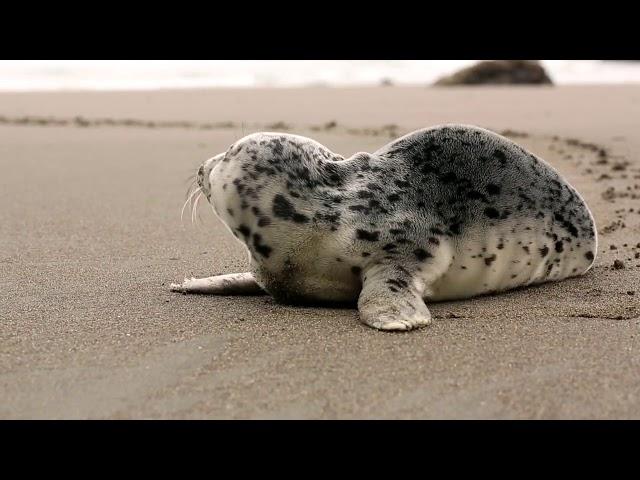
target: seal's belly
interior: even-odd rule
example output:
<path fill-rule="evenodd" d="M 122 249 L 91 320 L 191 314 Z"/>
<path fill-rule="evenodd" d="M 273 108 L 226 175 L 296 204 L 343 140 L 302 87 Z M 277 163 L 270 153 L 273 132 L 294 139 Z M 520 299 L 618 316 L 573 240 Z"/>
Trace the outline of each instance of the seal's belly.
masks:
<path fill-rule="evenodd" d="M 592 262 L 584 254 L 595 249 L 594 242 L 588 239 L 574 238 L 567 242 L 557 242 L 554 238 L 541 233 L 545 230 L 532 224 L 529 230 L 525 230 L 520 233 L 512 233 L 513 228 L 507 225 L 485 229 L 478 229 L 472 234 L 455 240 L 454 257 L 449 268 L 433 285 L 427 299 L 434 301 L 467 298 L 480 295 L 548 281 L 552 281 L 583 274 L 588 270 Z"/>
<path fill-rule="evenodd" d="M 322 255 L 316 249 L 291 249 L 281 261 L 270 264 L 268 269 L 263 263 L 254 262 L 252 268 L 259 284 L 278 301 L 286 303 L 332 302 L 352 302 L 356 301 L 361 290 L 360 270 L 351 263 L 345 255 L 341 258 L 335 255 Z"/>

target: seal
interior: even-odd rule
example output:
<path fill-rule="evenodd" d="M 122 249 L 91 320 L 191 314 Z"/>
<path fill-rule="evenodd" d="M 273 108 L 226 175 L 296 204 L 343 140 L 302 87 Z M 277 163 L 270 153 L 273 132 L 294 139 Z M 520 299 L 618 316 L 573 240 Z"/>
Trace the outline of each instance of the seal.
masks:
<path fill-rule="evenodd" d="M 593 264 L 597 250 L 597 235 L 593 216 L 580 194 L 545 161 L 506 138 L 485 129 L 466 125 L 443 125 L 416 131 L 391 142 L 374 153 L 359 152 L 346 159 L 308 137 L 278 133 L 254 133 L 236 142 L 226 151 L 206 161 L 198 170 L 196 182 L 220 219 L 248 249 L 251 272 L 187 280 L 170 288 L 181 293 L 242 294 L 268 293 L 278 301 L 288 303 L 357 302 L 361 322 L 381 330 L 408 330 L 429 324 L 432 318 L 425 302 L 468 298 L 548 281 L 555 281 L 586 273 Z"/>

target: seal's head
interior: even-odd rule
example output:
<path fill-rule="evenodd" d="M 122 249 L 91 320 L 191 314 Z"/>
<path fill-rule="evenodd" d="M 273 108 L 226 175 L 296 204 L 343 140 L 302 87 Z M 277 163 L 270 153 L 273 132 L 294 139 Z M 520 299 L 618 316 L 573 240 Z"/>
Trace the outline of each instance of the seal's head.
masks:
<path fill-rule="evenodd" d="M 197 179 L 199 189 L 205 196 L 225 223 L 229 223 L 225 213 L 230 211 L 243 213 L 252 205 L 251 212 L 261 207 L 262 194 L 282 190 L 287 180 L 320 183 L 324 181 L 322 177 L 328 177 L 329 183 L 336 174 L 334 165 L 323 169 L 323 163 L 342 161 L 343 157 L 335 154 L 319 143 L 309 138 L 290 134 L 267 132 L 260 132 L 248 135 L 232 144 L 226 151 L 207 160 L 198 168 Z M 241 217 L 235 216 L 235 222 L 240 221 Z"/>

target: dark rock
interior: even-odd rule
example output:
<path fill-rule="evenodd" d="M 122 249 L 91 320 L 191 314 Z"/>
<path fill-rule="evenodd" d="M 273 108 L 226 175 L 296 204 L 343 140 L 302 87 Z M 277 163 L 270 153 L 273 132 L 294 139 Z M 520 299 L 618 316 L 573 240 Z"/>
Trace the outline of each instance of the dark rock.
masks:
<path fill-rule="evenodd" d="M 518 60 L 494 60 L 490 61 L 482 61 L 472 66 L 463 69 L 451 75 L 443 77 L 436 81 L 434 85 L 440 86 L 461 85 L 500 84 L 552 84 L 552 81 L 542 66 L 538 61 Z"/>

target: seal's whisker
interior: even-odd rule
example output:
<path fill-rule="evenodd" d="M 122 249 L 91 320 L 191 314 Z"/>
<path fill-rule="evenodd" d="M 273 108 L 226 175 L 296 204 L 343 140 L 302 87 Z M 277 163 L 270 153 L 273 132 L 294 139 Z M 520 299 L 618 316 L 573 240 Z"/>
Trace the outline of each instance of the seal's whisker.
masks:
<path fill-rule="evenodd" d="M 196 175 L 197 175 L 196 173 L 192 173 L 191 175 L 184 180 L 184 184 L 185 183 L 189 182 L 190 184 L 191 185 L 195 183 Z"/>
<path fill-rule="evenodd" d="M 180 220 L 181 218 L 181 224 L 183 221 L 183 217 L 185 209 L 187 205 L 196 193 L 201 192 L 200 187 L 199 187 L 191 193 L 184 203 L 182 208 L 181 213 Z"/>
<path fill-rule="evenodd" d="M 189 199 L 187 199 L 184 203 L 182 209 L 181 208 L 181 213 L 180 218 L 182 224 L 183 222 L 184 211 L 188 203 Z"/>
<path fill-rule="evenodd" d="M 198 208 L 200 199 L 205 196 L 203 191 L 202 193 L 198 198 L 198 202 L 196 202 L 196 206 L 195 210 L 196 214 L 196 223 L 198 223 L 198 220 L 200 225 L 203 225 L 203 222 L 201 217 L 200 217 Z"/>
<path fill-rule="evenodd" d="M 197 214 L 196 219 L 196 223 L 199 223 L 200 225 L 204 225 L 204 222 L 200 214 L 201 213 L 196 206 L 196 212 Z M 205 197 L 205 202 L 209 203 L 208 202 L 208 201 Z"/>
<path fill-rule="evenodd" d="M 194 179 L 192 183 L 189 186 L 185 195 L 185 199 L 189 197 L 190 197 L 194 190 L 195 189 L 198 187 L 197 181 Z"/>
<path fill-rule="evenodd" d="M 196 223 L 195 222 L 196 215 L 198 202 L 199 200 L 202 196 L 202 191 L 200 191 L 200 192 L 197 196 L 193 204 L 191 215 L 192 224 Z"/>
<path fill-rule="evenodd" d="M 198 194 L 191 198 L 191 209 L 192 211 L 195 207 L 196 202 L 197 198 L 201 195 Z M 199 185 L 198 188 L 197 187 L 196 192 L 203 193 L 202 190 L 202 189 Z"/>
<path fill-rule="evenodd" d="M 197 199 L 199 198 L 199 194 L 195 196 L 195 201 L 192 202 L 190 213 L 191 221 L 192 226 L 194 223 L 194 210 L 197 203 Z"/>

